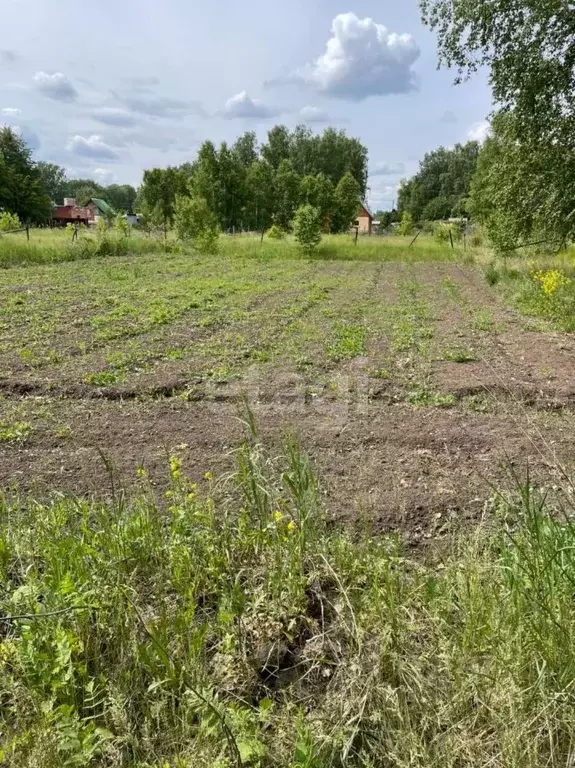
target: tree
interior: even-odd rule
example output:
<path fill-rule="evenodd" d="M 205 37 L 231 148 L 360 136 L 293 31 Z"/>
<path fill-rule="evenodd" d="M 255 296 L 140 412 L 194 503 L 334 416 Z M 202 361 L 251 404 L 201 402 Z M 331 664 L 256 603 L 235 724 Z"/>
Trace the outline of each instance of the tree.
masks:
<path fill-rule="evenodd" d="M 324 231 L 329 232 L 331 228 L 334 206 L 335 188 L 333 183 L 329 177 L 323 173 L 319 173 L 316 178 L 316 194 L 315 205 L 320 211 Z"/>
<path fill-rule="evenodd" d="M 403 236 L 410 236 L 413 232 L 413 218 L 412 214 L 408 211 L 404 211 L 402 215 L 401 220 L 397 228 L 397 234 Z"/>
<path fill-rule="evenodd" d="M 189 187 L 193 196 L 205 199 L 210 208 L 216 215 L 220 214 L 222 207 L 222 191 L 220 181 L 220 174 L 218 154 L 214 144 L 210 141 L 206 141 L 200 147 L 196 161 L 193 166 L 193 173 Z"/>
<path fill-rule="evenodd" d="M 305 255 L 310 256 L 321 241 L 322 237 L 322 223 L 320 210 L 311 205 L 307 204 L 298 208 L 296 212 L 293 224 L 294 235 L 300 249 Z"/>
<path fill-rule="evenodd" d="M 423 21 L 438 33 L 439 64 L 458 69 L 458 82 L 484 67 L 488 69 L 495 102 L 507 112 L 516 112 L 520 136 L 525 137 L 555 139 L 566 137 L 564 118 L 572 125 L 575 114 L 575 17 L 572 4 L 561 0 L 498 0 L 494 2 L 454 2 L 450 0 L 420 0 Z"/>
<path fill-rule="evenodd" d="M 298 204 L 300 180 L 296 173 L 293 170 L 289 160 L 283 159 L 280 164 L 275 175 L 274 183 L 275 199 L 275 217 L 280 227 L 286 231 L 290 230 L 293 217 Z"/>
<path fill-rule="evenodd" d="M 65 195 L 65 188 L 67 181 L 65 169 L 56 164 L 41 161 L 36 164 L 45 189 L 52 202 L 61 202 Z"/>
<path fill-rule="evenodd" d="M 351 172 L 347 172 L 340 181 L 335 189 L 334 198 L 334 213 L 332 230 L 338 232 L 343 232 L 347 231 L 357 217 L 361 199 L 361 189 L 359 184 Z"/>
<path fill-rule="evenodd" d="M 130 185 L 120 185 L 114 184 L 105 188 L 103 195 L 105 200 L 118 212 L 129 213 L 134 212 L 134 207 L 137 196 L 136 190 Z"/>
<path fill-rule="evenodd" d="M 494 2 L 465 2 L 449 0 L 420 0 L 424 22 L 438 33 L 439 64 L 457 68 L 459 81 L 474 74 L 479 68 L 487 68 L 497 110 L 492 121 L 495 139 L 486 141 L 472 195 L 472 211 L 487 224 L 492 239 L 501 246 L 518 238 L 528 238 L 537 233 L 566 239 L 575 236 L 575 163 L 575 16 L 572 3 L 561 0 L 498 0 Z M 498 203 L 496 210 L 488 199 L 489 194 Z"/>
<path fill-rule="evenodd" d="M 41 173 L 32 159 L 32 153 L 23 139 L 8 127 L 3 127 L 0 131 L 0 208 L 17 215 L 21 221 L 26 222 L 41 223 L 47 221 L 51 214 L 51 203 L 50 198 L 45 188 Z"/>
<path fill-rule="evenodd" d="M 173 223 L 176 197 L 180 194 L 186 194 L 187 190 L 184 179 L 177 168 L 171 167 L 165 169 L 153 169 L 144 172 L 143 182 L 140 192 L 140 198 L 142 202 L 142 213 L 148 217 L 160 221 L 165 234 Z"/>
<path fill-rule="evenodd" d="M 274 169 L 278 169 L 283 160 L 289 160 L 291 147 L 291 138 L 289 130 L 286 126 L 276 126 L 269 131 L 267 144 L 262 147 L 262 156 Z"/>
<path fill-rule="evenodd" d="M 258 149 L 257 140 L 255 132 L 247 132 L 238 138 L 232 147 L 232 152 L 235 156 L 237 160 L 246 171 L 250 168 L 253 163 L 257 161 L 258 157 Z"/>
<path fill-rule="evenodd" d="M 472 141 L 464 145 L 458 144 L 452 149 L 440 148 L 425 155 L 417 174 L 410 179 L 401 181 L 398 198 L 398 207 L 400 212 L 409 211 L 415 221 L 444 219 L 461 214 L 464 210 L 472 179 L 476 169 L 480 146 L 477 142 Z"/>
<path fill-rule="evenodd" d="M 275 209 L 275 197 L 274 174 L 272 166 L 263 159 L 253 162 L 247 172 L 246 181 L 246 192 L 245 223 L 250 230 L 263 231 L 269 228 L 272 223 Z"/>
<path fill-rule="evenodd" d="M 191 197 L 179 195 L 176 199 L 174 220 L 177 234 L 181 240 L 191 240 L 196 248 L 203 252 L 212 253 L 216 251 L 219 234 L 219 226 L 217 217 L 205 199 L 200 197 Z"/>

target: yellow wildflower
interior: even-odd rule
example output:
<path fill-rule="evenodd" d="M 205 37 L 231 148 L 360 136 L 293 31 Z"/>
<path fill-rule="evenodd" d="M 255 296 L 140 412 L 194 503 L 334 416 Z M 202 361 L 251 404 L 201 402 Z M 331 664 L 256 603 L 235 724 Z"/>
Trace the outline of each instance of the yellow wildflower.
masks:
<path fill-rule="evenodd" d="M 281 522 L 283 519 L 283 514 L 279 511 L 275 511 L 273 514 L 274 519 L 276 522 L 277 523 Z"/>
<path fill-rule="evenodd" d="M 297 529 L 297 523 L 296 525 L 295 521 L 291 520 L 288 525 L 287 528 L 287 530 L 291 533 L 295 532 Z"/>
<path fill-rule="evenodd" d="M 171 477 L 175 480 L 180 479 L 182 474 L 181 470 L 182 466 L 182 462 L 180 458 L 173 456 L 170 459 L 170 471 Z"/>
<path fill-rule="evenodd" d="M 560 270 L 553 269 L 551 270 L 542 270 L 532 272 L 532 278 L 540 284 L 542 292 L 545 296 L 553 296 L 559 289 L 568 285 L 570 281 Z"/>
<path fill-rule="evenodd" d="M 138 467 L 136 473 L 138 478 L 145 478 L 147 477 L 147 473 L 146 469 L 142 467 Z"/>
<path fill-rule="evenodd" d="M 204 480 L 208 481 L 208 482 L 212 480 L 213 478 L 213 476 L 212 472 L 209 471 L 204 474 Z"/>

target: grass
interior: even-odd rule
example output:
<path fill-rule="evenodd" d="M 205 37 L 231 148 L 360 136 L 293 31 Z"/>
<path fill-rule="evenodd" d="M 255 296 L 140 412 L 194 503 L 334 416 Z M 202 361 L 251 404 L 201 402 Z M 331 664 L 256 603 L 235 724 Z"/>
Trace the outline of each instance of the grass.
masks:
<path fill-rule="evenodd" d="M 128 239 L 112 232 L 100 239 L 94 232 L 82 231 L 77 241 L 72 243 L 71 234 L 63 230 L 31 230 L 30 241 L 22 234 L 0 236 L 0 268 L 29 264 L 34 265 L 84 260 L 92 258 L 168 252 L 186 250 L 170 236 L 166 242 L 163 237 L 149 236 L 134 230 Z M 324 237 L 320 245 L 309 258 L 320 260 L 432 262 L 461 260 L 464 256 L 462 249 L 453 250 L 427 236 L 421 237 L 410 247 L 413 238 L 394 236 L 381 237 L 377 236 L 360 238 L 355 246 L 353 236 L 332 235 Z M 239 258 L 276 259 L 304 259 L 292 236 L 277 240 L 249 234 L 232 236 L 221 236 L 219 242 L 219 252 Z"/>
<path fill-rule="evenodd" d="M 2 693 L 0 763 L 13 766 L 90 766 L 316 768 L 336 766 L 415 766 L 502 765 L 517 768 L 568 766 L 573 753 L 575 663 L 569 650 L 575 642 L 575 530 L 569 521 L 549 514 L 548 502 L 527 483 L 508 498 L 497 496 L 492 503 L 493 526 L 468 537 L 435 564 L 409 560 L 397 540 L 354 535 L 326 525 L 320 490 L 309 461 L 292 439 L 280 458 L 271 459 L 252 432 L 237 452 L 235 476 L 218 481 L 208 472 L 199 487 L 189 482 L 177 451 L 169 459 L 171 485 L 162 502 L 147 485 L 146 472 L 140 468 L 141 491 L 103 503 L 59 496 L 46 503 L 6 496 L 1 503 L 0 563 L 2 628 L 0 675 Z"/>

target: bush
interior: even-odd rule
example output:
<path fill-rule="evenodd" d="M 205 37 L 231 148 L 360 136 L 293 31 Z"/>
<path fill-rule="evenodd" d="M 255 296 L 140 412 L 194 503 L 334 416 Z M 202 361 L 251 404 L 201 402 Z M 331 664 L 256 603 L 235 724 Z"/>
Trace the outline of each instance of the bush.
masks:
<path fill-rule="evenodd" d="M 17 214 L 13 214 L 6 211 L 2 211 L 4 212 L 0 212 L 0 232 L 6 232 L 17 229 L 21 229 L 22 225 L 19 218 Z"/>
<path fill-rule="evenodd" d="M 484 242 L 483 234 L 479 231 L 474 231 L 469 238 L 469 242 L 471 247 L 478 248 L 483 246 Z"/>
<path fill-rule="evenodd" d="M 119 213 L 114 220 L 114 229 L 117 234 L 122 237 L 129 237 L 130 233 L 130 226 L 127 220 L 124 215 Z"/>
<path fill-rule="evenodd" d="M 485 276 L 487 283 L 491 286 L 496 285 L 501 279 L 501 275 L 494 262 L 491 262 L 488 266 L 485 271 Z"/>
<path fill-rule="evenodd" d="M 413 234 L 414 225 L 413 218 L 412 214 L 406 211 L 402 215 L 401 221 L 396 230 L 397 234 L 401 236 L 408 236 Z"/>
<path fill-rule="evenodd" d="M 300 207 L 296 212 L 293 226 L 295 238 L 302 253 L 310 255 L 322 240 L 322 227 L 321 214 L 320 210 L 308 204 Z"/>
<path fill-rule="evenodd" d="M 274 224 L 269 229 L 266 234 L 269 239 L 278 240 L 282 240 L 285 235 L 282 229 L 276 224 Z"/>
<path fill-rule="evenodd" d="M 443 222 L 437 224 L 434 228 L 434 237 L 437 242 L 441 244 L 445 244 L 450 243 L 452 238 L 454 242 L 459 242 L 462 238 L 462 233 L 461 229 L 458 225 Z"/>
<path fill-rule="evenodd" d="M 191 241 L 196 249 L 202 252 L 211 253 L 216 252 L 219 238 L 219 225 L 217 217 L 210 208 L 204 197 L 193 197 L 177 196 L 175 207 L 175 227 L 178 238 L 183 241 Z"/>

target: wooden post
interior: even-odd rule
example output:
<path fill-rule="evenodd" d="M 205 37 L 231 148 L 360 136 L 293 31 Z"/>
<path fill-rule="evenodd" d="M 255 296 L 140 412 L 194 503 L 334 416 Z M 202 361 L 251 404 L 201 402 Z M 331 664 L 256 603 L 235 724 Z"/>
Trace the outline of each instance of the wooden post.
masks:
<path fill-rule="evenodd" d="M 26 224 L 26 230 L 27 240 L 29 243 L 30 239 L 30 231 L 29 223 Z"/>
<path fill-rule="evenodd" d="M 454 249 L 454 244 L 452 232 L 451 228 L 450 227 L 449 232 L 450 241 L 452 249 Z"/>
<path fill-rule="evenodd" d="M 356 226 L 355 229 L 355 238 L 354 242 L 355 246 L 357 246 L 359 233 L 359 226 Z"/>
<path fill-rule="evenodd" d="M 408 247 L 411 248 L 414 244 L 420 235 L 422 230 L 419 230 L 416 235 L 410 243 Z"/>

